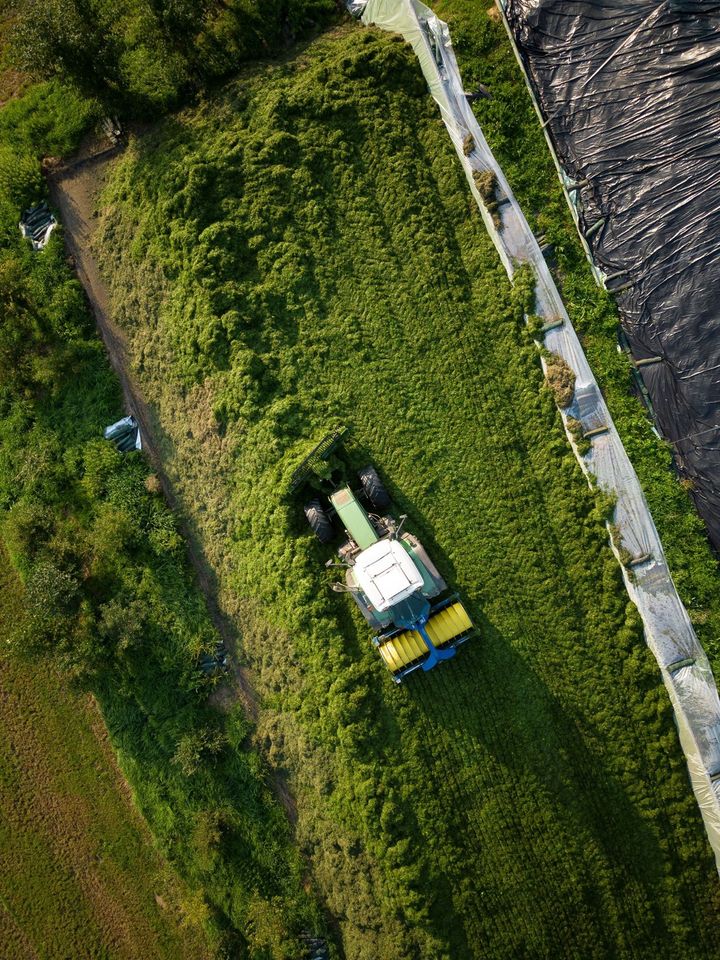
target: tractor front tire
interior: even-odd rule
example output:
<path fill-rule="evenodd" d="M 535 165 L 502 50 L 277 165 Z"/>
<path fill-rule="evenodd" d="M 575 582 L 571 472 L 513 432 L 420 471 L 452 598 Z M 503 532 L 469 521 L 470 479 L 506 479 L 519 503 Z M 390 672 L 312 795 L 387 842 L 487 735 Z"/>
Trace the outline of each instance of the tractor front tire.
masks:
<path fill-rule="evenodd" d="M 327 544 L 333 540 L 335 535 L 332 524 L 320 501 L 316 499 L 307 504 L 304 508 L 306 518 L 310 526 L 320 543 Z"/>
<path fill-rule="evenodd" d="M 390 497 L 376 470 L 371 464 L 358 471 L 358 476 L 364 492 L 371 505 L 378 511 L 385 510 L 390 504 Z"/>

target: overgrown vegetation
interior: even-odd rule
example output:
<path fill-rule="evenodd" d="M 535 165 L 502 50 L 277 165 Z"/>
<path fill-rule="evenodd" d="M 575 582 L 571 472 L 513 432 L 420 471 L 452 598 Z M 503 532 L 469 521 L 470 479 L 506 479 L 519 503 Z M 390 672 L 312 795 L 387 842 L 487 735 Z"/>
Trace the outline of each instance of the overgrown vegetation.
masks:
<path fill-rule="evenodd" d="M 83 91 L 137 113 L 159 112 L 248 57 L 268 54 L 330 11 L 326 2 L 280 6 L 256 30 L 255 7 L 230 5 L 166 6 L 60 1 L 27 7 L 17 42 L 27 68 L 58 74 L 0 112 L 0 265 L 4 316 L 0 334 L 0 501 L 2 533 L 24 584 L 12 638 L 17 651 L 50 657 L 97 693 L 123 766 L 162 849 L 180 867 L 192 890 L 182 905 L 187 922 L 213 925 L 218 943 L 257 958 L 296 956 L 298 930 L 320 926 L 285 819 L 265 786 L 268 771 L 251 744 L 290 776 L 298 801 L 297 838 L 340 928 L 348 957 L 713 956 L 718 933 L 716 879 L 680 756 L 666 698 L 606 540 L 607 505 L 590 493 L 569 450 L 522 317 L 526 298 L 508 288 L 411 55 L 391 39 L 354 31 L 279 67 L 250 71 L 211 104 L 174 117 L 131 149 L 109 193 L 102 248 L 122 319 L 132 339 L 137 375 L 156 407 L 174 480 L 221 583 L 263 700 L 256 731 L 236 706 L 225 719 L 209 709 L 196 662 L 216 636 L 188 574 L 176 525 L 139 456 L 118 457 L 97 434 L 119 411 L 120 397 L 56 239 L 36 258 L 17 237 L 17 210 L 42 192 L 39 158 L 68 151 L 99 113 Z M 284 497 L 288 473 L 313 440 L 338 418 L 352 424 L 357 465 L 374 458 L 449 579 L 468 599 L 482 634 L 449 665 L 396 691 L 367 642 L 367 628 L 343 599 L 327 594 L 322 553 L 303 531 L 301 511 Z M 646 488 L 681 589 L 712 656 L 720 618 L 716 571 L 696 516 L 628 389 L 628 370 L 614 352 L 615 313 L 587 272 L 524 90 L 500 28 L 464 0 L 445 0 L 467 85 L 488 81 L 496 96 L 478 107 L 483 125 L 533 223 L 555 242 L 567 302 Z M 495 184 L 477 185 L 488 204 L 497 203 Z"/>
<path fill-rule="evenodd" d="M 18 67 L 33 78 L 57 78 L 74 84 L 89 98 L 99 98 L 109 107 L 141 114 L 158 113 L 177 103 L 180 98 L 235 70 L 243 61 L 271 56 L 297 38 L 327 21 L 337 8 L 333 0 L 287 0 L 271 4 L 258 0 L 53 0 L 15 0 L 9 4 L 14 13 L 10 35 L 11 56 Z"/>
<path fill-rule="evenodd" d="M 717 939 L 717 879 L 684 768 L 666 695 L 606 539 L 607 504 L 591 493 L 570 449 L 522 317 L 529 307 L 522 290 L 511 292 L 411 53 L 391 38 L 356 30 L 313 47 L 297 64 L 245 75 L 211 105 L 184 112 L 131 146 L 106 194 L 100 253 L 114 290 L 115 312 L 131 339 L 135 374 L 154 405 L 172 478 L 223 587 L 223 604 L 236 621 L 262 702 L 258 733 L 273 764 L 289 770 L 298 805 L 297 834 L 352 957 L 712 957 Z M 323 553 L 303 527 L 301 506 L 287 498 L 288 475 L 313 442 L 340 420 L 352 425 L 355 463 L 377 462 L 401 510 L 468 603 L 481 633 L 448 665 L 395 689 L 368 641 L 368 629 L 348 600 L 328 592 Z"/>
<path fill-rule="evenodd" d="M 98 699 L 125 775 L 162 851 L 179 869 L 189 889 L 179 905 L 186 923 L 208 928 L 216 947 L 244 958 L 296 958 L 299 931 L 322 928 L 283 810 L 270 793 L 267 769 L 252 744 L 252 728 L 239 704 L 222 717 L 207 704 L 211 685 L 197 667 L 204 652 L 213 650 L 218 638 L 197 587 L 192 580 L 177 526 L 140 454 L 119 455 L 102 437 L 102 428 L 123 413 L 119 387 L 91 321 L 80 285 L 67 266 L 58 230 L 41 254 L 34 254 L 17 229 L 19 206 L 42 189 L 37 156 L 49 149 L 70 149 L 90 121 L 92 106 L 69 97 L 61 108 L 58 86 L 35 87 L 0 111 L 0 130 L 10 131 L 8 149 L 24 150 L 28 165 L 8 165 L 12 179 L 0 181 L 0 534 L 20 580 L 21 595 L 4 630 L 4 650 L 34 662 L 44 657 Z M 121 833 L 116 840 L 118 854 L 129 838 Z M 86 944 L 82 941 L 71 954 L 81 956 Z"/>

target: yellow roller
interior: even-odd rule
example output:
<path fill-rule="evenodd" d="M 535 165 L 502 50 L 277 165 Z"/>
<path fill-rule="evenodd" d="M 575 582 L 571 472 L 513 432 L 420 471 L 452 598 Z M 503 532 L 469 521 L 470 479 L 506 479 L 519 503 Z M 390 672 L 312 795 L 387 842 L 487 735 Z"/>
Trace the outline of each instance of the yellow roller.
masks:
<path fill-rule="evenodd" d="M 401 669 L 422 658 L 428 652 L 423 637 L 416 631 L 406 630 L 389 639 L 379 647 L 379 653 L 390 670 L 394 672 Z M 435 614 L 428 622 L 425 628 L 430 639 L 435 647 L 440 647 L 465 632 L 472 627 L 472 622 L 462 603 L 457 602 Z"/>
<path fill-rule="evenodd" d="M 394 672 L 407 666 L 411 663 L 423 657 L 427 652 L 426 644 L 420 634 L 415 631 L 404 631 L 388 640 L 379 647 L 380 654 L 389 669 Z"/>
<path fill-rule="evenodd" d="M 456 602 L 431 617 L 425 628 L 434 646 L 439 647 L 468 630 L 472 627 L 472 622 L 462 603 Z"/>

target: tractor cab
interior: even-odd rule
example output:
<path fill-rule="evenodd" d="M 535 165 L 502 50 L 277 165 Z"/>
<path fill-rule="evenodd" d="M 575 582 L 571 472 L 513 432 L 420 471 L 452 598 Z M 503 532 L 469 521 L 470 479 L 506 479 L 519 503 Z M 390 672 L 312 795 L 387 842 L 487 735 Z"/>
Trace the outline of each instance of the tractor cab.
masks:
<path fill-rule="evenodd" d="M 353 569 L 355 581 L 377 611 L 382 612 L 395 606 L 412 595 L 422 590 L 424 580 L 409 554 L 396 539 L 382 539 L 375 542 L 356 557 Z"/>
<path fill-rule="evenodd" d="M 318 496 L 305 505 L 305 517 L 321 543 L 330 543 L 343 528 L 344 537 L 337 552 L 338 560 L 330 559 L 325 566 L 345 570 L 345 580 L 331 585 L 335 591 L 350 593 L 365 618 L 379 632 L 372 641 L 397 683 L 409 673 L 420 668 L 427 671 L 442 661 L 453 657 L 459 645 L 472 635 L 474 628 L 465 608 L 456 596 L 443 597 L 448 592 L 446 583 L 418 539 L 403 529 L 405 514 L 397 521 L 388 511 L 390 498 L 375 468 L 368 466 L 357 472 L 360 488 L 354 491 L 346 479 L 338 483 L 337 462 L 330 470 L 327 465 L 342 436 L 343 431 L 325 438 L 296 471 L 293 478 L 294 489 L 304 485 L 313 474 L 321 480 L 314 487 L 330 486 L 326 504 Z"/>

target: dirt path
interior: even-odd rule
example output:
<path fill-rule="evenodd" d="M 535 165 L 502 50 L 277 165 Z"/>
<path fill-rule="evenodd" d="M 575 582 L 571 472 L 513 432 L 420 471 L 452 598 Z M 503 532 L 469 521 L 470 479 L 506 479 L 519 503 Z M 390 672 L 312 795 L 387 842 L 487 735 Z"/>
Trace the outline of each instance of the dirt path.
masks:
<path fill-rule="evenodd" d="M 205 596 L 213 623 L 231 653 L 236 651 L 235 632 L 218 605 L 214 575 L 205 558 L 202 548 L 183 519 L 175 493 L 163 468 L 151 410 L 129 373 L 130 365 L 126 339 L 122 330 L 113 322 L 109 307 L 109 293 L 91 253 L 91 241 L 95 226 L 95 202 L 110 163 L 115 159 L 118 151 L 112 150 L 55 171 L 49 176 L 50 193 L 64 227 L 66 248 L 87 294 L 97 325 L 112 364 L 121 384 L 127 411 L 135 416 L 140 425 L 144 450 L 161 483 L 168 502 L 177 515 L 199 585 Z M 258 703 L 246 671 L 233 655 L 231 662 L 235 690 L 229 689 L 227 682 L 218 686 L 211 696 L 211 702 L 219 709 L 226 709 L 239 696 L 251 719 L 257 719 Z M 296 816 L 295 805 L 284 784 L 279 779 L 275 785 L 276 792 L 293 822 Z"/>

